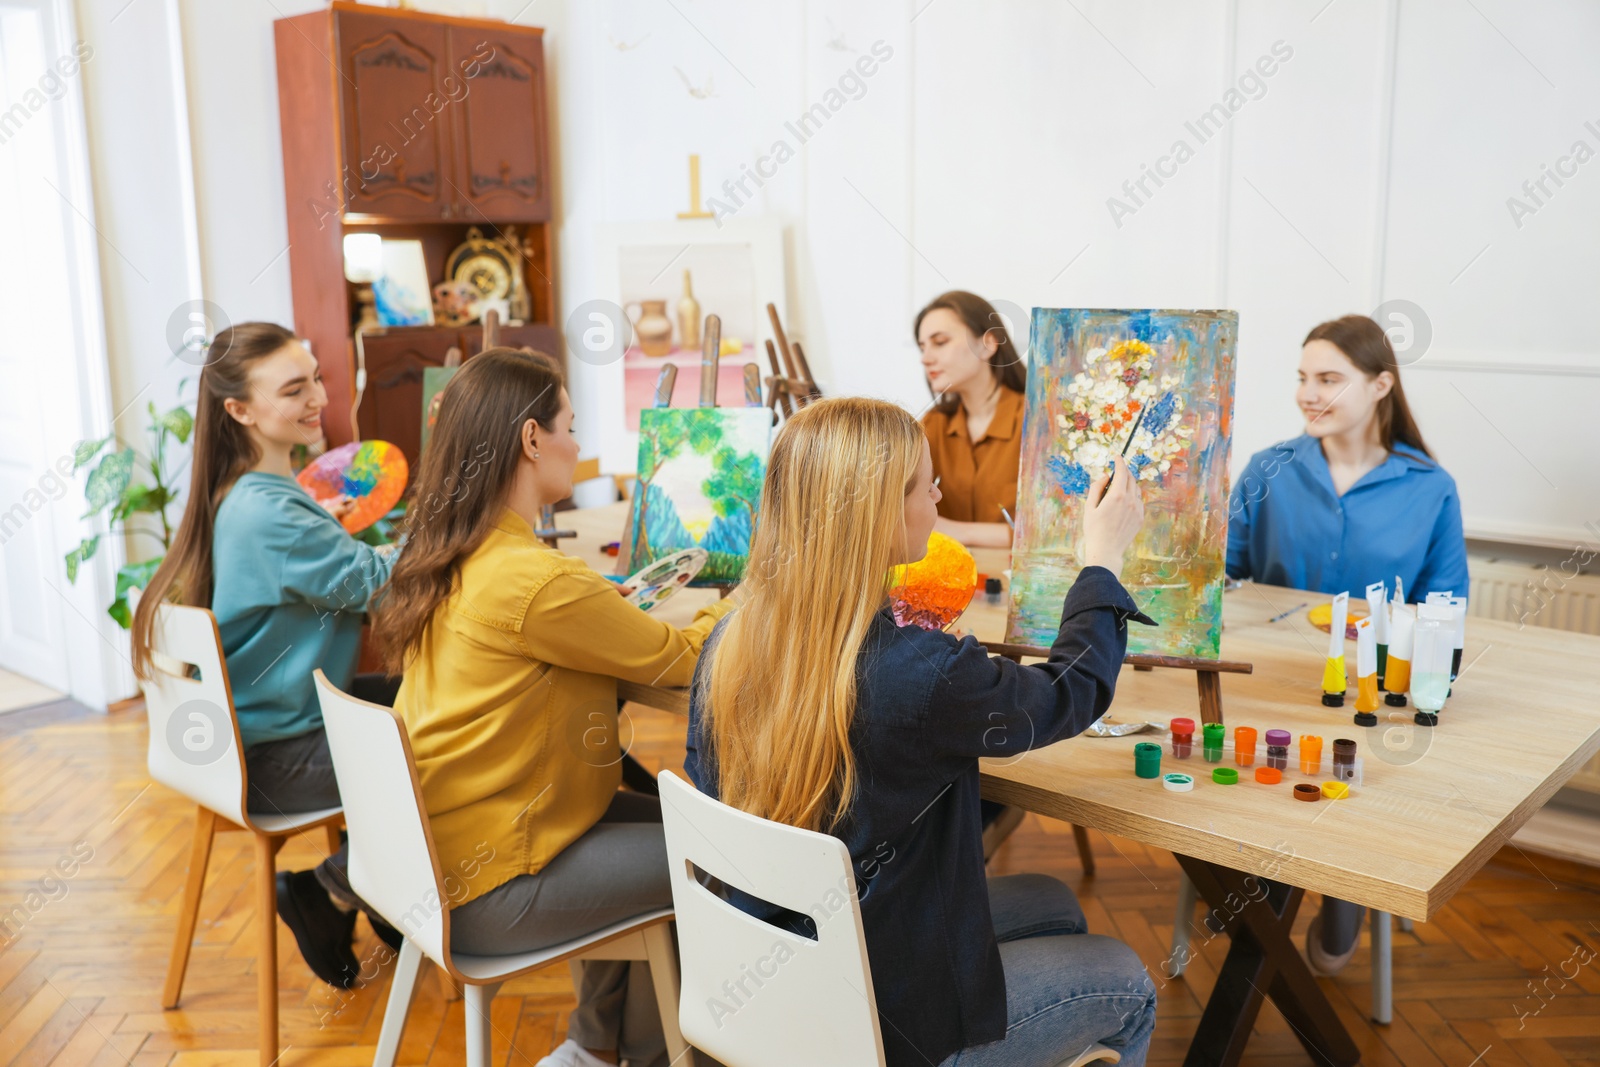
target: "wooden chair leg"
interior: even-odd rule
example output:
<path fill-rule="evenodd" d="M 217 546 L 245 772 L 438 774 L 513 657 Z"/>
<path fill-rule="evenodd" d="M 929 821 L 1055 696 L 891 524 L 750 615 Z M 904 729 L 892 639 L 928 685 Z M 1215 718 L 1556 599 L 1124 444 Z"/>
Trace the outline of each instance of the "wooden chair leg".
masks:
<path fill-rule="evenodd" d="M 330 856 L 338 852 L 343 845 L 341 838 L 341 827 L 334 823 L 330 823 L 325 826 L 327 849 Z"/>
<path fill-rule="evenodd" d="M 464 988 L 462 984 L 448 974 L 442 966 L 435 966 L 435 972 L 439 985 L 442 999 L 448 1003 L 464 999 Z"/>
<path fill-rule="evenodd" d="M 672 1064 L 694 1061 L 684 1059 L 689 1048 L 679 1027 L 679 964 L 669 925 L 661 922 L 642 931 L 667 1049 Z"/>
<path fill-rule="evenodd" d="M 1000 847 L 1020 825 L 1026 816 L 1026 811 L 1019 807 L 1008 805 L 1003 807 L 994 822 L 984 829 L 982 837 L 983 855 L 986 863 L 991 860 Z"/>
<path fill-rule="evenodd" d="M 216 813 L 199 805 L 186 882 L 179 908 L 178 923 L 162 998 L 162 1007 L 169 1010 L 177 1007 L 190 954 L 211 850 L 217 823 Z"/>
<path fill-rule="evenodd" d="M 1087 833 L 1085 828 L 1076 824 L 1072 824 L 1073 832 L 1083 871 L 1086 876 L 1093 876 L 1096 872 L 1095 860 Z"/>
<path fill-rule="evenodd" d="M 275 875 L 275 859 L 284 839 L 263 834 L 255 834 L 256 881 L 256 902 L 258 933 L 257 967 L 258 971 L 259 1061 L 262 1067 L 272 1067 L 279 1057 L 277 928 Z"/>

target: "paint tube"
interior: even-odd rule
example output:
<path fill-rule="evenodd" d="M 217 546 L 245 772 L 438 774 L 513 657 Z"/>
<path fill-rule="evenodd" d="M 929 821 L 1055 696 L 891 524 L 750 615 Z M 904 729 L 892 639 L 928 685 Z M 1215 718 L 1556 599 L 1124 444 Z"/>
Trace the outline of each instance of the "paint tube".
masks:
<path fill-rule="evenodd" d="M 1379 689 L 1383 689 L 1386 670 L 1386 663 L 1389 634 L 1386 589 L 1382 581 L 1369 585 L 1366 589 L 1366 597 L 1369 608 L 1369 618 L 1373 620 L 1373 632 L 1376 649 L 1376 681 Z"/>
<path fill-rule="evenodd" d="M 1344 655 L 1349 593 L 1343 591 L 1332 601 L 1332 613 L 1330 621 L 1328 653 L 1324 671 L 1322 704 L 1331 707 L 1342 707 L 1348 685 Z"/>
<path fill-rule="evenodd" d="M 1466 610 L 1466 599 L 1462 597 L 1455 597 L 1452 590 L 1430 591 L 1426 596 L 1425 603 L 1444 605 L 1450 608 L 1451 612 L 1453 646 L 1450 677 L 1453 682 L 1459 673 L 1464 641 L 1464 630 Z"/>
<path fill-rule="evenodd" d="M 1356 715 L 1355 720 L 1357 725 L 1374 726 L 1378 723 L 1375 713 L 1379 706 L 1377 664 L 1376 625 L 1370 616 L 1357 622 L 1357 694 L 1355 702 Z"/>
<path fill-rule="evenodd" d="M 1451 604 L 1437 602 L 1420 604 L 1416 626 L 1410 694 L 1417 709 L 1415 720 L 1419 725 L 1434 725 L 1448 695 L 1450 679 L 1450 665 L 1454 636 L 1454 629 Z"/>
<path fill-rule="evenodd" d="M 1416 618 L 1415 608 L 1400 602 L 1391 605 L 1390 626 L 1390 639 L 1387 664 L 1386 687 L 1388 691 L 1384 701 L 1390 706 L 1403 707 L 1407 704 L 1406 692 L 1410 687 Z"/>

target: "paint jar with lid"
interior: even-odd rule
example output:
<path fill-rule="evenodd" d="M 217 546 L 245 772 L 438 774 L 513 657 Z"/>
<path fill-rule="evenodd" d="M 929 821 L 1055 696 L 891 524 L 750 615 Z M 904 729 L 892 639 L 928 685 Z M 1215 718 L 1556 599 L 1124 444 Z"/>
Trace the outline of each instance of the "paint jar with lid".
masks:
<path fill-rule="evenodd" d="M 1221 761 L 1225 739 L 1225 726 L 1220 723 L 1207 723 L 1202 726 L 1203 736 L 1203 756 L 1205 761 L 1211 763 L 1217 763 Z"/>
<path fill-rule="evenodd" d="M 1302 774 L 1315 775 L 1321 773 L 1322 744 L 1322 737 L 1314 735 L 1302 735 L 1300 739 L 1299 767 Z"/>
<path fill-rule="evenodd" d="M 1177 759 L 1186 759 L 1191 758 L 1195 723 L 1191 718 L 1179 717 L 1171 719 L 1170 726 L 1173 756 Z"/>
<path fill-rule="evenodd" d="M 1254 764 L 1257 744 L 1257 732 L 1255 728 L 1247 726 L 1240 726 L 1235 729 L 1234 736 L 1234 749 L 1236 765 L 1240 767 L 1249 767 Z"/>
<path fill-rule="evenodd" d="M 1266 732 L 1265 737 L 1267 748 L 1267 766 L 1281 771 L 1286 769 L 1288 764 L 1288 748 L 1291 738 L 1289 731 L 1278 729 L 1273 729 Z"/>
<path fill-rule="evenodd" d="M 1339 781 L 1349 781 L 1355 777 L 1355 766 L 1357 742 L 1350 739 L 1334 739 L 1332 747 L 1332 768 L 1334 778 Z"/>

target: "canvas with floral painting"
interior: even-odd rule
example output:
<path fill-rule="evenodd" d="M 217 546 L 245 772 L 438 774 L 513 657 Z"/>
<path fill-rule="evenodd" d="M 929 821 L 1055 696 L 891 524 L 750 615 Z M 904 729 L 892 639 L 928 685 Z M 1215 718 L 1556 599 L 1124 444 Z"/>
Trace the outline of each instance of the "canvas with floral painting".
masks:
<path fill-rule="evenodd" d="M 1225 556 L 1237 312 L 1226 311 L 1035 309 L 1024 425 L 1007 641 L 1049 646 L 1058 628 L 1063 597 L 1079 571 L 1081 513 L 1091 483 L 1127 445 L 1126 462 L 1142 486 L 1147 520 L 1124 565 L 1123 582 L 1159 628 L 1130 627 L 1129 652 L 1218 658 Z"/>

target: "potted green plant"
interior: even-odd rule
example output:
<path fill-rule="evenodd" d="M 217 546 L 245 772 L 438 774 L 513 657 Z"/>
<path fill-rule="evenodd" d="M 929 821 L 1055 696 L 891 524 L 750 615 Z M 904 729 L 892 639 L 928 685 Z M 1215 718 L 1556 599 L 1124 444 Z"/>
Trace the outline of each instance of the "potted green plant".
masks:
<path fill-rule="evenodd" d="M 183 404 L 161 413 L 149 402 L 151 452 L 142 456 L 134 447 L 118 442 L 114 433 L 100 439 L 80 441 L 74 450 L 74 472 L 100 457 L 85 485 L 85 496 L 89 506 L 83 518 L 105 514 L 108 532 L 87 537 L 64 556 L 69 582 L 75 582 L 80 566 L 95 555 L 103 536 L 119 532 L 141 534 L 161 541 L 161 554 L 150 559 L 121 566 L 116 573 L 115 597 L 106 612 L 126 630 L 132 623 L 127 598 L 130 588 L 144 588 L 169 549 L 174 531 L 166 510 L 177 499 L 168 447 L 174 440 L 178 446 L 187 445 L 194 426 L 193 413 Z M 128 521 L 138 514 L 153 515 L 160 523 L 159 533 L 147 524 L 133 524 Z M 135 476 L 148 472 L 149 482 Z"/>

